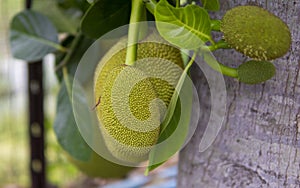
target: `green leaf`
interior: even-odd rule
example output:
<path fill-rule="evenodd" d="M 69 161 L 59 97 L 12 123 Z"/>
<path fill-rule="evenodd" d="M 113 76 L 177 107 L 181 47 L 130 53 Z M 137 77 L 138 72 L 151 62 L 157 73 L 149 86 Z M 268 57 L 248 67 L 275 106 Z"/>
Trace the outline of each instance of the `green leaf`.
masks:
<path fill-rule="evenodd" d="M 65 32 L 73 34 L 76 34 L 76 32 L 79 26 L 81 17 L 83 13 L 81 10 L 77 9 L 71 9 L 74 11 L 67 11 L 59 7 L 58 2 L 54 0 L 48 1 L 50 0 L 35 0 L 34 2 L 33 0 L 33 5 L 32 9 L 42 13 L 49 18 L 56 27 L 57 28 L 59 32 Z"/>
<path fill-rule="evenodd" d="M 275 67 L 272 63 L 265 61 L 258 61 L 252 60 L 241 64 L 238 68 L 238 78 L 241 82 L 249 84 L 258 84 L 266 81 L 274 76 L 276 72 L 276 68 Z"/>
<path fill-rule="evenodd" d="M 81 26 L 82 32 L 86 35 L 92 38 L 98 38 L 107 32 L 108 32 L 118 27 L 129 23 L 131 6 L 131 1 L 127 0 L 101 0 L 92 5 L 86 13 L 82 21 Z"/>
<path fill-rule="evenodd" d="M 211 20 L 211 27 L 213 31 L 220 31 L 221 24 L 221 20 Z"/>
<path fill-rule="evenodd" d="M 185 7 L 176 8 L 172 6 L 165 0 L 161 0 L 156 6 L 155 11 L 155 15 L 157 28 L 159 32 L 166 40 L 175 45 L 181 48 L 188 49 L 197 49 L 202 46 L 205 42 L 209 41 L 213 42 L 211 35 L 211 23 L 210 18 L 206 10 L 196 5 L 188 5 Z"/>
<path fill-rule="evenodd" d="M 56 30 L 52 23 L 44 16 L 36 12 L 32 11 L 25 10 L 14 17 L 11 23 L 10 32 L 10 36 L 11 50 L 14 57 L 28 61 L 36 61 L 42 59 L 44 56 L 61 48 L 58 42 L 58 35 Z"/>
<path fill-rule="evenodd" d="M 57 0 L 57 3 L 60 8 L 64 9 L 64 11 L 71 12 L 77 11 L 78 10 L 82 10 L 80 11 L 84 12 L 89 8 L 90 4 L 85 0 Z"/>
<path fill-rule="evenodd" d="M 192 108 L 192 101 L 193 97 L 192 86 L 192 82 L 185 72 L 183 73 L 176 87 L 176 91 L 173 95 L 169 104 L 166 116 L 161 126 L 161 133 L 158 139 L 157 145 L 150 151 L 149 158 L 149 163 L 145 173 L 147 174 L 149 171 L 153 170 L 162 164 L 173 155 L 180 150 L 184 143 L 189 131 L 189 126 Z"/>
<path fill-rule="evenodd" d="M 63 148 L 65 150 L 74 158 L 83 161 L 87 161 L 91 158 L 92 151 L 86 143 L 79 132 L 76 123 L 73 113 L 73 109 L 71 103 L 70 95 L 67 91 L 65 82 L 63 82 L 57 98 L 57 106 L 56 115 L 54 123 L 54 130 L 59 143 Z M 83 106 L 88 105 L 83 102 Z M 83 101 L 79 99 L 75 100 Z M 75 96 L 81 96 L 80 95 Z"/>
<path fill-rule="evenodd" d="M 220 9 L 220 5 L 219 0 L 201 0 L 203 7 L 208 10 L 214 11 L 218 11 Z"/>

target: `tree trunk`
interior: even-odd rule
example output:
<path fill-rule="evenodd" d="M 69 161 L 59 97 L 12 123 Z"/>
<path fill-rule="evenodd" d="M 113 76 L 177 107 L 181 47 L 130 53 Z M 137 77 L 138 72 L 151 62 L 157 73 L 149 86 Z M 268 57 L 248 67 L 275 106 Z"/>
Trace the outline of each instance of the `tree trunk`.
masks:
<path fill-rule="evenodd" d="M 234 187 L 240 188 L 249 187 L 255 188 L 260 187 L 300 187 L 300 78 L 299 74 L 300 60 L 300 0 L 259 0 L 254 2 L 278 16 L 289 25 L 292 35 L 292 43 L 291 50 L 283 57 L 274 61 L 277 72 L 275 77 L 263 84 L 257 85 L 248 85 L 240 83 L 231 78 L 225 78 L 227 90 L 227 113 L 222 128 L 215 141 L 205 152 L 199 152 L 199 145 L 209 117 L 210 104 L 208 99 L 209 89 L 204 78 L 199 70 L 193 70 L 192 75 L 197 90 L 201 92 L 199 96 L 201 110 L 200 119 L 196 132 L 188 144 L 180 153 L 178 187 L 190 188 L 195 187 L 199 188 Z M 245 61 L 245 57 L 231 50 L 225 50 L 214 53 L 219 62 L 231 62 L 226 64 L 233 66 L 240 62 Z M 253 4 L 253 1 L 241 0 L 221 0 L 221 11 L 213 15 L 219 19 L 224 15 L 226 10 L 238 5 Z"/>

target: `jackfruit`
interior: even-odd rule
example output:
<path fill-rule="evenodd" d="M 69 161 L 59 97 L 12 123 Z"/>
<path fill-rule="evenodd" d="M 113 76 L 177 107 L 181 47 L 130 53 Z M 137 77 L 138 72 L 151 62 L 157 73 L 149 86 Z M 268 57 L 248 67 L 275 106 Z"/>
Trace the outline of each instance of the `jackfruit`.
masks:
<path fill-rule="evenodd" d="M 138 44 L 137 57 L 137 62 L 132 66 L 128 66 L 124 65 L 126 56 L 126 39 L 121 39 L 119 43 L 112 47 L 102 59 L 97 67 L 94 80 L 94 89 L 95 103 L 100 99 L 100 105 L 96 108 L 101 132 L 104 137 L 105 142 L 112 155 L 120 160 L 131 163 L 137 163 L 145 160 L 151 148 L 157 141 L 160 131 L 160 124 L 163 120 L 164 114 L 172 96 L 176 85 L 182 72 L 183 62 L 181 57 L 180 50 L 172 46 L 159 37 L 158 33 L 154 32 Z M 129 96 L 124 92 L 130 88 Z M 119 95 L 112 96 L 113 90 Z M 136 76 L 140 77 L 139 82 L 138 80 Z M 125 106 L 126 100 L 129 101 Z M 124 108 L 128 105 L 129 109 Z M 115 114 L 118 110 L 119 115 Z M 136 117 L 130 119 L 129 117 Z"/>
<path fill-rule="evenodd" d="M 183 68 L 183 62 L 181 57 L 180 50 L 171 45 L 161 38 L 158 32 L 152 31 L 147 37 L 138 44 L 137 59 L 140 60 L 144 59 L 155 58 L 157 63 L 158 59 L 171 62 L 181 68 Z M 108 75 L 111 70 L 119 65 L 125 64 L 127 39 L 128 38 L 124 37 L 106 53 L 104 57 L 100 61 L 96 69 L 94 78 L 95 82 L 95 88 L 98 88 L 95 91 L 95 96 L 101 96 L 103 86 L 105 82 L 105 79 Z M 151 66 L 150 71 L 154 68 L 161 71 L 158 66 Z M 168 76 L 168 70 L 165 70 L 166 76 Z M 98 101 L 97 97 L 95 101 Z M 173 81 L 175 79 L 172 77 Z"/>
<path fill-rule="evenodd" d="M 238 6 L 226 12 L 221 22 L 221 31 L 223 32 L 225 41 L 229 44 L 229 46 L 246 55 L 257 60 L 270 60 L 275 59 L 284 55 L 289 50 L 291 43 L 291 35 L 288 27 L 282 20 L 266 10 L 262 8 L 255 6 Z"/>
<path fill-rule="evenodd" d="M 153 100 L 157 98 L 156 93 L 149 79 L 145 78 L 142 71 L 130 66 L 126 67 L 120 66 L 115 68 L 111 71 L 106 79 L 101 97 L 101 102 L 99 106 L 98 116 L 100 120 L 102 134 L 109 150 L 116 157 L 125 161 L 135 163 L 141 160 L 145 160 L 146 154 L 150 151 L 150 147 L 156 143 L 160 129 L 160 112 L 157 104 Z M 138 83 L 134 83 L 137 79 Z"/>
<path fill-rule="evenodd" d="M 275 67 L 272 63 L 265 61 L 260 61 L 250 60 L 240 65 L 237 70 L 238 70 L 238 78 L 241 82 L 249 84 L 256 84 L 264 82 L 268 80 L 274 76 L 276 72 L 276 68 Z"/>

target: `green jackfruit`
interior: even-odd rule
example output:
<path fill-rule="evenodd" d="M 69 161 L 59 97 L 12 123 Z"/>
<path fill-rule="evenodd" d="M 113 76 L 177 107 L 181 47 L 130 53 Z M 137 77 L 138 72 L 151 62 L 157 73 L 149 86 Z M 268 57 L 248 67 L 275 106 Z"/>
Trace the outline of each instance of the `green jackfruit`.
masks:
<path fill-rule="evenodd" d="M 164 61 L 169 61 L 182 68 L 183 68 L 183 62 L 181 57 L 180 50 L 174 47 L 169 44 L 159 36 L 160 35 L 155 32 L 150 33 L 145 39 L 138 44 L 137 59 L 140 60 L 152 58 L 155 58 L 156 60 L 160 59 Z M 127 38 L 122 38 L 118 43 L 111 48 L 101 60 L 98 65 L 96 71 L 94 81 L 95 79 L 95 88 L 98 88 L 95 91 L 95 96 L 101 96 L 102 86 L 104 85 L 105 79 L 111 70 L 119 65 L 125 64 L 126 52 Z M 170 67 L 165 71 L 167 77 L 168 76 Z M 159 67 L 151 66 L 150 70 L 153 70 L 153 68 L 159 69 Z M 171 79 L 175 80 L 173 77 Z"/>
<path fill-rule="evenodd" d="M 221 26 L 221 30 L 224 34 L 224 38 L 229 45 L 233 48 L 242 53 L 252 58 L 259 60 L 270 60 L 275 59 L 282 56 L 287 53 L 290 47 L 291 43 L 291 35 L 289 29 L 285 23 L 279 18 L 262 8 L 255 6 L 238 6 L 226 12 L 226 13 L 222 19 Z"/>
<path fill-rule="evenodd" d="M 109 74 L 106 79 L 101 97 L 101 102 L 98 108 L 99 110 L 98 116 L 100 120 L 101 126 L 100 128 L 108 148 L 115 157 L 131 163 L 139 162 L 146 159 L 147 155 L 150 150 L 150 147 L 156 143 L 160 129 L 160 112 L 158 106 L 159 105 L 152 101 L 157 98 L 156 93 L 149 79 L 144 77 L 143 72 L 133 67 L 129 67 L 120 66 L 113 69 Z M 136 83 L 133 82 L 142 79 Z"/>
<path fill-rule="evenodd" d="M 268 80 L 274 76 L 276 72 L 276 68 L 275 67 L 272 63 L 265 61 L 259 61 L 251 60 L 240 65 L 237 70 L 238 70 L 238 78 L 241 82 L 249 84 L 256 84 L 264 82 Z"/>
<path fill-rule="evenodd" d="M 96 108 L 100 126 L 101 132 L 104 136 L 105 142 L 108 148 L 114 157 L 127 162 L 134 163 L 140 162 L 146 159 L 151 148 L 156 142 L 158 138 L 160 129 L 159 126 L 163 119 L 165 110 L 169 103 L 177 83 L 182 72 L 183 64 L 180 52 L 181 51 L 167 43 L 155 33 L 152 33 L 138 44 L 137 57 L 137 61 L 134 66 L 125 66 L 126 50 L 126 40 L 122 39 L 114 46 L 106 54 L 99 63 L 95 73 L 94 84 L 95 103 L 100 100 L 100 105 Z M 129 98 L 124 93 L 114 99 L 116 108 L 113 110 L 111 98 L 112 85 L 117 86 L 114 88 L 122 88 L 120 93 L 130 86 L 130 81 L 134 86 L 130 92 Z M 125 100 L 129 100 L 131 114 L 128 114 L 128 110 L 123 112 L 119 109 L 123 108 Z M 140 121 L 145 121 L 148 123 L 132 123 L 125 118 L 132 115 Z M 115 79 L 119 78 L 121 73 L 125 71 L 127 73 L 123 75 L 123 81 L 118 85 Z M 134 76 L 139 75 L 146 78 L 134 84 Z M 114 111 L 116 110 L 121 111 L 118 118 Z M 125 122 L 121 123 L 120 120 Z"/>

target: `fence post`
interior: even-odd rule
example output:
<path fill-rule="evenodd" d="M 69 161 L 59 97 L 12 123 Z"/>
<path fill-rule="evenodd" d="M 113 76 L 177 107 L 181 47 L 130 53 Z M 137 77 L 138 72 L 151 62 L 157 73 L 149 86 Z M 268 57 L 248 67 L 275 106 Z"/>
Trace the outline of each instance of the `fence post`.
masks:
<path fill-rule="evenodd" d="M 31 188 L 46 188 L 46 181 L 44 148 L 44 111 L 43 106 L 44 108 L 43 101 L 43 71 L 42 60 L 35 62 L 29 62 L 27 67 L 28 71 L 28 87 L 29 109 L 29 126 L 30 148 L 30 161 L 31 183 Z M 30 9 L 32 4 L 32 0 L 26 0 L 26 9 Z"/>

